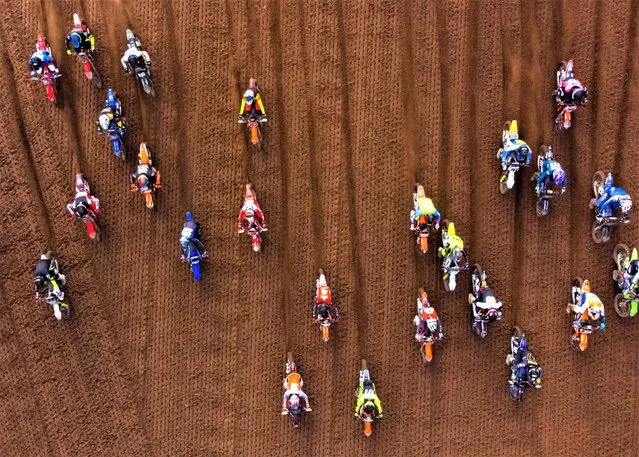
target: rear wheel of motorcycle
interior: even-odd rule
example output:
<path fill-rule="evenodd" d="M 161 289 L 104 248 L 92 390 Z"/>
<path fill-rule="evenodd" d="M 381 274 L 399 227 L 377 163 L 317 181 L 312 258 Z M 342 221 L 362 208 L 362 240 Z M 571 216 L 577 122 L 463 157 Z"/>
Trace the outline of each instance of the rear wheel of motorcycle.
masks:
<path fill-rule="evenodd" d="M 537 216 L 541 217 L 545 216 L 549 213 L 550 207 L 549 203 L 549 199 L 542 197 L 537 202 L 536 206 L 536 210 Z"/>
<path fill-rule="evenodd" d="M 450 292 L 450 288 L 449 283 L 450 274 L 448 274 L 448 277 L 444 277 L 443 279 L 444 281 L 444 285 L 445 291 Z"/>
<path fill-rule="evenodd" d="M 94 87 L 98 88 L 96 89 L 101 89 L 102 87 L 102 81 L 100 76 L 92 60 L 90 63 L 92 71 L 92 77 L 91 81 Z"/>
<path fill-rule="evenodd" d="M 622 293 L 617 293 L 614 299 L 614 306 L 615 310 L 620 317 L 625 318 L 629 316 L 629 304 L 627 300 L 625 300 Z"/>
<path fill-rule="evenodd" d="M 509 189 L 508 189 L 506 180 L 502 181 L 500 181 L 499 186 L 500 192 L 501 194 L 505 194 L 507 193 Z"/>
<path fill-rule="evenodd" d="M 60 309 L 62 317 L 62 319 L 69 319 L 71 316 L 71 306 L 67 303 L 60 303 Z"/>
<path fill-rule="evenodd" d="M 200 264 L 199 262 L 197 263 L 192 263 L 191 266 L 191 270 L 195 281 L 198 282 L 201 280 L 201 275 Z"/>
<path fill-rule="evenodd" d="M 604 228 L 608 228 L 606 227 L 601 226 L 596 222 L 598 221 L 594 221 L 592 226 L 591 233 L 593 241 L 598 244 L 602 243 L 604 240 L 603 232 Z"/>

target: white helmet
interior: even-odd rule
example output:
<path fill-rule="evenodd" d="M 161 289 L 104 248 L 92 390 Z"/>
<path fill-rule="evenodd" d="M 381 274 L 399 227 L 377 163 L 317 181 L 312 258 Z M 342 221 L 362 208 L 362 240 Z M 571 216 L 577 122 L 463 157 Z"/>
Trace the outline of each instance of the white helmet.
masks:
<path fill-rule="evenodd" d="M 98 120 L 100 126 L 102 130 L 106 131 L 109 128 L 111 120 L 108 114 L 106 113 L 101 113 Z"/>

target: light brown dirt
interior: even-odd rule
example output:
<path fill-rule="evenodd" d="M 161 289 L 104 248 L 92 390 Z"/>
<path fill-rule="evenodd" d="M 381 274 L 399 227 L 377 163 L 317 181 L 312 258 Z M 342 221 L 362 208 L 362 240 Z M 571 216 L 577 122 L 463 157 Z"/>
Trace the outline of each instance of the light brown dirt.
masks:
<path fill-rule="evenodd" d="M 432 2 L 264 0 L 172 1 L 30 1 L 0 3 L 0 100 L 4 100 L 0 177 L 0 304 L 0 456 L 327 456 L 331 455 L 408 456 L 629 456 L 639 454 L 637 322 L 614 315 L 610 255 L 615 242 L 638 243 L 638 222 L 622 228 L 608 245 L 596 246 L 591 241 L 590 179 L 596 169 L 612 169 L 620 185 L 639 199 L 636 175 L 639 111 L 637 1 L 581 1 L 577 15 L 572 1 L 458 0 Z M 456 293 L 444 293 L 434 251 L 418 256 L 408 226 L 412 186 L 420 180 L 446 219 L 454 220 L 474 262 L 481 263 L 505 308 L 505 317 L 483 342 L 471 335 L 466 300 L 468 277 L 462 276 Z M 571 186 L 545 219 L 536 218 L 530 168 L 521 173 L 514 193 L 499 195 L 496 155 L 503 121 L 515 118 L 536 156 L 542 144 L 553 143 Z M 151 214 L 127 187 L 129 165 L 119 164 L 93 124 L 109 86 L 118 90 L 132 130 L 127 149 L 135 154 L 138 142 L 148 141 L 163 176 L 157 211 Z M 587 353 L 577 354 L 568 347 L 569 318 L 563 312 L 572 275 L 588 277 L 610 314 L 606 335 L 596 334 Z M 57 322 L 32 297 L 32 270 L 38 255 L 49 247 L 59 253 L 77 315 L 70 322 Z M 512 324 L 522 325 L 544 368 L 544 386 L 517 405 L 508 396 L 504 358 Z M 574 57 L 577 74 L 592 91 L 591 104 L 577 112 L 572 130 L 558 134 L 552 129 L 550 96 L 557 62 Z M 96 35 L 104 90 L 92 89 L 75 60 L 63 54 L 63 41 L 74 11 L 80 12 Z M 424 368 L 412 337 L 415 294 L 424 285 L 443 319 L 446 343 L 436 346 L 433 364 Z M 39 29 L 48 36 L 62 73 L 63 108 L 50 107 L 42 87 L 27 80 L 27 60 Z M 296 431 L 278 414 L 286 351 L 293 351 L 315 410 Z M 252 152 L 236 119 L 241 92 L 250 76 L 258 77 L 269 117 L 263 153 Z M 101 243 L 91 244 L 80 223 L 72 223 L 63 206 L 72 198 L 72 177 L 82 170 L 103 204 Z M 352 413 L 359 359 L 366 358 L 384 405 L 385 419 L 367 440 Z M 257 257 L 233 230 L 246 182 L 252 182 L 270 224 L 264 252 Z M 134 27 L 153 59 L 157 98 L 146 98 L 120 67 L 126 27 Z M 187 208 L 201 220 L 210 254 L 199 285 L 179 261 L 177 237 Z M 327 347 L 310 319 L 314 281 L 321 266 L 343 313 Z"/>

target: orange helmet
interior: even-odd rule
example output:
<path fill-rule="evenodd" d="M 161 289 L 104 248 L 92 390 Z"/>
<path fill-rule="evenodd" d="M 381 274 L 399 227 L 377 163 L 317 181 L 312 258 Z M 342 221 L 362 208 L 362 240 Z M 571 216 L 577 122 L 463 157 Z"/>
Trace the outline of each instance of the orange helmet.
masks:
<path fill-rule="evenodd" d="M 437 315 L 435 310 L 427 301 L 422 308 L 420 313 L 421 317 L 422 320 L 425 321 L 429 319 L 436 319 Z"/>
<path fill-rule="evenodd" d="M 329 287 L 327 286 L 320 286 L 317 293 L 318 297 L 318 301 L 325 303 L 331 303 L 331 292 Z"/>

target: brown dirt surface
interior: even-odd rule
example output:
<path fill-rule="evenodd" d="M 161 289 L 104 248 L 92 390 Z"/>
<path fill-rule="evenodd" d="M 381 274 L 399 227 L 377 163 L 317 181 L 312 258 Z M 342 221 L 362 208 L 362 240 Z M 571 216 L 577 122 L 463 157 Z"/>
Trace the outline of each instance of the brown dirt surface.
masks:
<path fill-rule="evenodd" d="M 639 360 L 637 320 L 622 320 L 614 313 L 611 252 L 616 242 L 639 244 L 639 213 L 604 246 L 591 242 L 590 181 L 595 169 L 613 169 L 618 184 L 639 200 L 637 156 L 639 112 L 638 2 L 631 0 L 546 1 L 490 0 L 411 1 L 247 0 L 30 0 L 0 2 L 0 98 L 2 105 L 0 188 L 0 420 L 0 455 L 11 457 L 50 456 L 472 456 L 630 456 L 639 454 Z M 418 180 L 465 241 L 472 262 L 481 263 L 506 311 L 483 342 L 471 335 L 467 306 L 468 274 L 460 276 L 457 292 L 444 293 L 433 238 L 427 257 L 417 254 L 408 226 L 412 187 Z M 496 154 L 504 121 L 515 117 L 536 158 L 540 146 L 551 142 L 568 175 L 569 190 L 542 220 L 534 214 L 533 167 L 520 172 L 514 192 L 499 195 Z M 130 124 L 129 153 L 147 141 L 163 177 L 156 212 L 147 211 L 140 196 L 127 191 L 131 164 L 120 164 L 93 125 L 108 87 L 117 89 Z M 571 277 L 586 276 L 608 308 L 608 331 L 594 336 L 586 353 L 577 354 L 568 347 L 569 319 L 564 313 Z M 32 271 L 39 254 L 49 247 L 59 255 L 76 312 L 72 321 L 58 322 L 32 298 Z M 544 368 L 544 386 L 517 404 L 508 398 L 506 357 L 510 327 L 522 325 Z M 577 75 L 592 92 L 590 105 L 576 112 L 572 130 L 558 134 L 552 128 L 550 95 L 557 63 L 574 57 Z M 412 334 L 416 290 L 423 285 L 442 318 L 447 341 L 435 347 L 432 365 L 423 367 Z M 92 88 L 77 62 L 63 52 L 63 41 L 77 10 L 95 33 L 104 90 Z M 77 171 L 85 173 L 103 206 L 101 243 L 91 243 L 80 223 L 73 223 L 65 210 Z M 47 35 L 63 76 L 60 86 L 63 107 L 51 107 L 41 86 L 28 80 L 28 59 L 39 29 Z M 252 151 L 236 119 L 241 92 L 251 76 L 258 77 L 269 118 L 262 153 Z M 286 352 L 292 350 L 314 407 L 297 431 L 279 413 Z M 270 225 L 263 253 L 257 256 L 233 230 L 246 182 L 252 182 Z M 384 404 L 385 419 L 367 440 L 352 413 L 360 359 L 365 358 Z M 146 97 L 120 67 L 126 27 L 134 27 L 154 61 L 155 98 Z M 198 285 L 179 261 L 178 234 L 187 208 L 201 220 L 210 255 Z M 327 346 L 310 320 L 314 281 L 321 266 L 343 314 Z"/>

